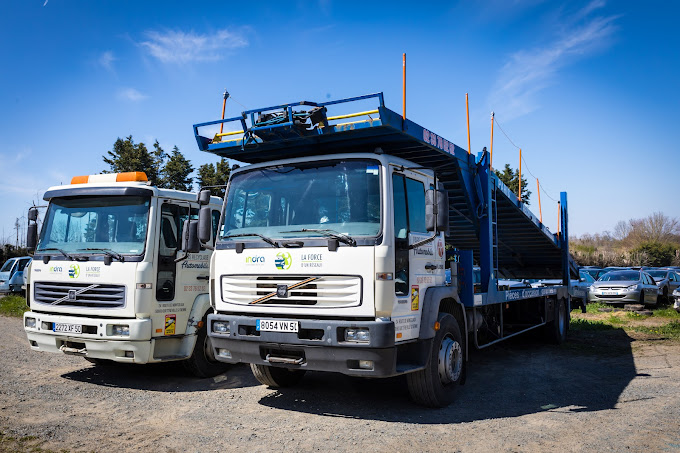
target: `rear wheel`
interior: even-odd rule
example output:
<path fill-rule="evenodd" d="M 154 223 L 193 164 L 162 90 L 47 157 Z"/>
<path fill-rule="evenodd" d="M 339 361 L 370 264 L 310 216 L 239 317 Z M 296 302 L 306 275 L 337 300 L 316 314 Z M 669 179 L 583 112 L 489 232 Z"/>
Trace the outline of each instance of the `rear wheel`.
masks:
<path fill-rule="evenodd" d="M 203 378 L 214 377 L 227 371 L 229 364 L 221 362 L 215 359 L 214 352 L 209 336 L 207 334 L 207 312 L 204 316 L 198 329 L 196 341 L 191 357 L 183 362 L 184 367 L 196 377 Z"/>
<path fill-rule="evenodd" d="M 408 388 L 413 401 L 419 404 L 430 407 L 446 407 L 452 402 L 455 396 L 455 392 L 461 383 L 464 373 L 465 362 L 464 357 L 464 344 L 457 320 L 451 314 L 441 313 L 438 320 L 440 328 L 436 333 L 428 361 L 424 369 L 407 375 Z"/>
<path fill-rule="evenodd" d="M 286 368 L 282 368 L 256 364 L 251 364 L 251 369 L 255 377 L 260 383 L 269 387 L 276 388 L 289 387 L 295 385 L 301 380 L 305 373 L 305 370 L 291 370 Z"/>
<path fill-rule="evenodd" d="M 553 320 L 546 325 L 546 336 L 551 343 L 557 344 L 561 344 L 565 341 L 568 327 L 568 316 L 566 306 L 566 301 L 563 299 L 558 299 L 555 304 L 555 311 Z"/>

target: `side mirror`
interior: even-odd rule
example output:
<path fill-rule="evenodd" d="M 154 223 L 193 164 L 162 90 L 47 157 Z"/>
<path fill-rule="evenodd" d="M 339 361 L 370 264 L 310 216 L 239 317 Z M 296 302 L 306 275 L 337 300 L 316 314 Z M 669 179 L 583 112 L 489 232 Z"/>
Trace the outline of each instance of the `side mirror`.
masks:
<path fill-rule="evenodd" d="M 197 197 L 197 201 L 199 205 L 204 206 L 209 204 L 211 195 L 210 190 L 206 189 L 201 189 Z"/>
<path fill-rule="evenodd" d="M 425 192 L 425 218 L 427 231 L 436 231 L 444 232 L 447 236 L 449 233 L 449 213 L 448 192 L 444 189 L 442 184 L 439 184 L 439 188 L 437 191 L 430 189 Z"/>
<path fill-rule="evenodd" d="M 34 207 L 31 207 L 28 211 L 28 216 L 27 214 L 28 221 L 33 221 L 33 222 L 37 221 L 38 215 L 38 209 Z"/>
<path fill-rule="evenodd" d="M 209 243 L 212 238 L 212 226 L 211 209 L 207 206 L 203 206 L 200 210 L 199 214 L 198 227 L 198 240 L 203 244 Z"/>
<path fill-rule="evenodd" d="M 35 251 L 37 244 L 38 234 L 37 227 L 38 227 L 37 223 L 33 222 L 28 224 L 27 231 L 27 241 L 26 239 L 27 248 L 31 251 Z"/>
<path fill-rule="evenodd" d="M 184 223 L 182 233 L 182 250 L 186 253 L 200 253 L 201 245 L 198 239 L 198 222 L 194 220 L 186 220 Z"/>

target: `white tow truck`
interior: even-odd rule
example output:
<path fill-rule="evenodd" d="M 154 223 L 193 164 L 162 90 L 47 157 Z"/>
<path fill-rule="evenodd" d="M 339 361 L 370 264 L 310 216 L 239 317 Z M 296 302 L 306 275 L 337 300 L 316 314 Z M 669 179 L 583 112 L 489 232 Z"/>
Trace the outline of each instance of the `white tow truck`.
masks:
<path fill-rule="evenodd" d="M 195 253 L 185 253 L 180 246 L 184 223 L 199 212 L 195 194 L 150 186 L 144 172 L 75 176 L 70 185 L 50 187 L 43 197 L 49 203 L 38 239 L 37 208 L 29 209 L 28 246 L 35 251 L 27 283 L 26 298 L 30 310 L 24 314 L 24 327 L 32 350 L 78 355 L 94 363 L 146 363 L 181 360 L 196 376 L 205 377 L 225 372 L 226 366 L 214 359 L 206 329 L 206 318 L 211 309 L 208 295 L 209 261 L 211 250 L 198 248 Z M 210 197 L 207 205 L 216 224 L 219 217 L 220 197 Z"/>
<path fill-rule="evenodd" d="M 553 235 L 491 171 L 488 153 L 481 152 L 478 159 L 451 142 L 386 108 L 381 93 L 323 103 L 301 102 L 246 111 L 239 117 L 193 125 L 199 149 L 250 164 L 231 173 L 210 268 L 210 290 L 215 312 L 207 317 L 216 359 L 229 363 L 248 363 L 259 382 L 272 387 L 286 387 L 299 381 L 306 371 L 329 371 L 372 378 L 406 375 L 411 398 L 424 406 L 441 407 L 450 403 L 457 387 L 465 381 L 468 348 L 484 348 L 532 329 L 542 328 L 551 342 L 565 341 L 570 311 L 569 276 L 576 269 L 569 260 L 566 193 L 562 193 L 560 210 L 562 233 Z M 509 288 L 499 283 L 505 278 L 559 278 L 564 284 L 541 288 Z M 215 232 L 210 208 L 202 207 L 195 231 L 199 242 L 210 243 Z M 235 123 L 243 129 L 210 135 L 202 133 L 222 123 Z M 350 114 L 340 109 L 377 100 L 378 106 Z M 481 269 L 477 285 L 473 276 L 475 263 Z M 200 191 L 199 203 L 206 204 L 208 191 Z"/>

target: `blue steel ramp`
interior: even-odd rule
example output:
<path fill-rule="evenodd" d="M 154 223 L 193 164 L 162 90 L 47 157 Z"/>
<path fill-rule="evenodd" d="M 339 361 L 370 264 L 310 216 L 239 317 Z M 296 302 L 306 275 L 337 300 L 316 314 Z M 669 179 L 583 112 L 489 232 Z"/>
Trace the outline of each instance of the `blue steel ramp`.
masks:
<path fill-rule="evenodd" d="M 450 233 L 446 242 L 459 250 L 472 250 L 475 262 L 508 278 L 565 278 L 569 264 L 566 227 L 560 239 L 548 230 L 489 169 L 487 157 L 483 154 L 479 162 L 460 147 L 385 107 L 382 93 L 322 103 L 300 102 L 246 111 L 241 116 L 193 125 L 199 149 L 246 163 L 258 163 L 287 158 L 343 153 L 382 152 L 412 161 L 416 165 L 434 169 L 439 180 L 448 192 Z M 333 108 L 344 107 L 359 102 L 377 102 L 377 107 L 367 111 L 331 116 Z M 205 136 L 200 133 L 221 123 L 231 128 L 240 126 L 240 130 Z M 563 217 L 566 226 L 566 194 L 564 194 Z"/>

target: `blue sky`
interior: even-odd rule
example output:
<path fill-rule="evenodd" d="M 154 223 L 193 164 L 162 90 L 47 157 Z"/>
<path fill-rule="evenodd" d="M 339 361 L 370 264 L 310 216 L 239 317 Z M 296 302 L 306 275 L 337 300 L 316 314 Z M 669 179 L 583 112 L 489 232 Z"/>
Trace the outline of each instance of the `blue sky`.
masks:
<path fill-rule="evenodd" d="M 98 173 L 108 168 L 101 159 L 117 138 L 129 136 L 150 146 L 157 139 L 168 152 L 176 145 L 195 167 L 217 159 L 197 149 L 191 125 L 220 118 L 224 88 L 233 95 L 227 103 L 227 116 L 235 116 L 245 109 L 304 100 L 320 101 L 383 91 L 388 108 L 401 111 L 402 53 L 407 53 L 407 117 L 466 149 L 465 93 L 469 93 L 472 149 L 477 152 L 490 143 L 490 111 L 513 143 L 523 149 L 523 172 L 533 193 L 530 208 L 538 214 L 535 176 L 541 180 L 543 221 L 555 232 L 559 191 L 568 191 L 571 236 L 612 230 L 618 221 L 644 217 L 659 210 L 672 217 L 680 217 L 677 191 L 680 131 L 673 118 L 680 106 L 680 41 L 675 31 L 680 2 L 495 0 L 480 2 L 375 2 L 333 1 L 243 2 L 204 1 L 194 7 L 179 1 L 0 0 L 3 12 L 0 22 L 0 239 L 15 238 L 14 223 L 48 187 L 69 182 L 72 176 Z M 495 127 L 494 167 L 518 166 L 518 149 Z"/>

